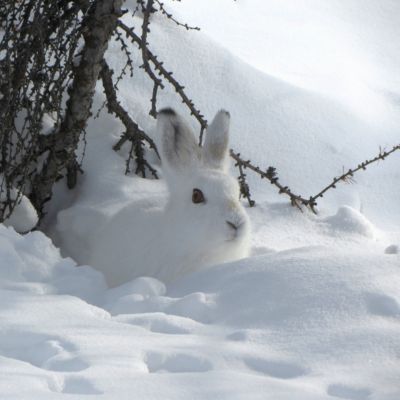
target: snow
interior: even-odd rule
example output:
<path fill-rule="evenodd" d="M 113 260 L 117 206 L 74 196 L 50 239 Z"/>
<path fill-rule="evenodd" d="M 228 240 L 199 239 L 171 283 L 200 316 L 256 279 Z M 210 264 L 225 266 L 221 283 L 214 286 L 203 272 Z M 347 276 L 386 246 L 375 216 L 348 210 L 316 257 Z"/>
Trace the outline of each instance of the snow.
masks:
<path fill-rule="evenodd" d="M 0 226 L 0 397 L 7 399 L 101 398 L 108 399 L 229 399 L 320 400 L 339 399 L 362 400 L 396 400 L 400 399 L 400 260 L 399 155 L 395 152 L 390 158 L 355 175 L 355 184 L 339 184 L 318 202 L 318 215 L 296 209 L 270 185 L 248 172 L 249 184 L 258 206 L 246 209 L 252 224 L 251 256 L 242 260 L 218 264 L 166 283 L 164 276 L 142 276 L 108 289 L 104 276 L 86 263 L 93 257 L 93 242 L 100 232 L 108 233 L 121 214 L 126 238 L 134 238 L 134 217 L 120 213 L 127 208 L 139 214 L 140 206 L 164 201 L 167 189 L 163 180 L 147 180 L 124 174 L 127 148 L 117 153 L 111 149 L 124 129 L 104 111 L 88 127 L 83 176 L 73 193 L 59 183 L 44 226 L 45 234 L 37 231 L 21 236 L 11 227 Z M 260 166 L 276 165 L 281 181 L 308 198 L 348 168 L 398 142 L 399 103 L 398 50 L 398 4 L 394 1 L 298 2 L 256 1 L 219 1 L 168 3 L 182 20 L 205 27 L 203 32 L 184 32 L 170 22 L 156 17 L 148 40 L 209 121 L 221 107 L 231 112 L 231 146 Z M 148 116 L 150 82 L 136 69 L 135 80 L 120 83 L 121 102 L 159 144 L 154 122 Z M 188 119 L 188 112 L 168 86 L 161 94 L 158 107 L 172 106 Z M 111 45 L 106 57 L 116 72 L 123 66 L 118 44 Z M 94 109 L 103 104 L 102 87 L 98 85 Z M 148 154 L 162 177 L 163 171 L 154 154 Z M 145 266 L 142 260 L 134 260 L 131 264 Z M 200 129 L 191 119 L 192 129 Z"/>
<path fill-rule="evenodd" d="M 327 217 L 324 221 L 329 227 L 333 231 L 339 232 L 341 235 L 346 232 L 355 233 L 364 236 L 374 238 L 375 234 L 373 225 L 368 221 L 366 217 L 356 210 L 348 206 L 341 206 L 335 215 L 331 217 Z"/>
<path fill-rule="evenodd" d="M 4 224 L 7 226 L 12 226 L 17 232 L 24 233 L 28 232 L 36 226 L 38 222 L 38 216 L 37 212 L 28 198 L 16 190 L 12 188 L 10 191 L 10 200 L 14 200 L 19 199 L 17 202 L 10 215 L 5 219 Z M 3 177 L 0 173 L 0 181 L 2 182 Z M 0 196 L 6 198 L 4 193 Z M 9 210 L 7 207 L 7 211 Z"/>
<path fill-rule="evenodd" d="M 5 398 L 53 398 L 55 394 L 100 395 L 105 398 L 131 398 L 133 392 L 140 398 L 207 398 L 211 396 L 236 399 L 265 398 L 266 392 L 279 399 L 328 399 L 333 396 L 354 399 L 394 399 L 399 395 L 398 379 L 400 368 L 398 360 L 400 303 L 399 289 L 399 255 L 389 255 L 373 251 L 339 250 L 326 246 L 315 246 L 263 254 L 243 261 L 218 266 L 190 275 L 168 288 L 155 278 L 139 278 L 114 289 L 106 289 L 102 275 L 88 267 L 76 268 L 72 259 L 63 259 L 43 234 L 36 232 L 22 237 L 9 228 L 1 227 L 1 304 L 0 389 Z M 25 377 L 22 389 L 21 376 Z"/>
<path fill-rule="evenodd" d="M 372 0 L 350 0 L 345 2 L 338 0 L 323 2 L 316 0 L 299 0 L 295 2 L 275 0 L 239 0 L 234 4 L 229 0 L 214 1 L 204 0 L 199 4 L 194 0 L 188 0 L 179 4 L 171 4 L 174 14 L 180 19 L 202 27 L 202 31 L 227 48 L 244 61 L 263 71 L 302 87 L 322 92 L 328 96 L 340 99 L 352 108 L 352 112 L 358 112 L 368 119 L 368 114 L 383 111 L 382 104 L 384 97 L 399 90 L 400 80 L 396 69 L 400 62 L 399 54 L 397 17 L 400 11 L 400 4 L 395 0 L 376 1 Z M 220 15 L 225 15 L 222 22 Z"/>
<path fill-rule="evenodd" d="M 399 252 L 399 246 L 394 244 L 389 246 L 385 249 L 385 253 L 388 254 L 398 254 Z"/>

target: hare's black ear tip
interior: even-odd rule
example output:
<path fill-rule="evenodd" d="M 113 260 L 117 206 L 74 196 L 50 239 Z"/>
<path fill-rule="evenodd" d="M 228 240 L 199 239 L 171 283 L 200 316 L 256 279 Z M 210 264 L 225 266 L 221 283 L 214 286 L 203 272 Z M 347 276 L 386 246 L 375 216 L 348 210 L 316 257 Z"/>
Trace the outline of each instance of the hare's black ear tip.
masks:
<path fill-rule="evenodd" d="M 231 117 L 231 116 L 230 112 L 224 109 L 222 109 L 221 108 L 220 113 L 223 114 L 229 118 Z"/>
<path fill-rule="evenodd" d="M 174 109 L 167 107 L 169 108 L 165 108 L 159 111 L 157 115 L 160 116 L 164 115 L 165 116 L 176 116 L 177 114 Z"/>

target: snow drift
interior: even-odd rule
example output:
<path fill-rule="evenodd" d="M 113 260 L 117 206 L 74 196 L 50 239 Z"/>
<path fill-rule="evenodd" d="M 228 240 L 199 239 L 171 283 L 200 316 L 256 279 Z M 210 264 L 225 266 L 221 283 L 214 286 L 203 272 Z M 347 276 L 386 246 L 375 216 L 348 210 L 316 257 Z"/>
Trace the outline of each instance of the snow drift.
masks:
<path fill-rule="evenodd" d="M 140 278 L 114 289 L 106 290 L 102 276 L 88 267 L 76 268 L 71 260 L 63 259 L 45 236 L 37 232 L 23 237 L 1 226 L 0 289 L 2 329 L 0 333 L 0 391 L 6 399 L 51 399 L 61 395 L 65 397 L 95 395 L 108 399 L 130 399 L 133 392 L 140 398 L 203 399 L 212 396 L 233 399 L 262 399 L 269 393 L 273 399 L 329 399 L 333 398 L 393 400 L 399 396 L 398 377 L 400 373 L 398 354 L 400 333 L 399 256 L 349 250 L 339 252 L 328 247 L 312 247 L 267 254 L 193 274 L 168 289 L 159 281 L 149 278 Z"/>

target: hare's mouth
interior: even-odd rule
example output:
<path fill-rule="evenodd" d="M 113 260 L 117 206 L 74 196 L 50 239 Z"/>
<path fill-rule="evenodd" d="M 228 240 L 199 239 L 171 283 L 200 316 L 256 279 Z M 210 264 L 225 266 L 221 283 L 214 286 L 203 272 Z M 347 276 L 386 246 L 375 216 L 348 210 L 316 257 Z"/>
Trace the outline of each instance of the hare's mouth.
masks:
<path fill-rule="evenodd" d="M 227 224 L 229 228 L 229 232 L 230 236 L 228 240 L 227 238 L 227 241 L 230 242 L 237 240 L 241 235 L 242 229 L 244 225 L 244 222 L 235 223 L 231 221 L 226 221 Z"/>

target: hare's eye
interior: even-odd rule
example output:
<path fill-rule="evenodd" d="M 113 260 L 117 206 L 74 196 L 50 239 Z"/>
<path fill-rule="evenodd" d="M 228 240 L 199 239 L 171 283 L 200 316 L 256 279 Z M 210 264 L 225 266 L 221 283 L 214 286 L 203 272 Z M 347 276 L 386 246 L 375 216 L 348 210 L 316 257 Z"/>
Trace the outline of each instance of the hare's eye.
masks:
<path fill-rule="evenodd" d="M 194 190 L 193 188 L 192 198 L 192 202 L 196 204 L 203 203 L 205 202 L 205 199 L 203 194 L 201 190 L 196 188 Z"/>

